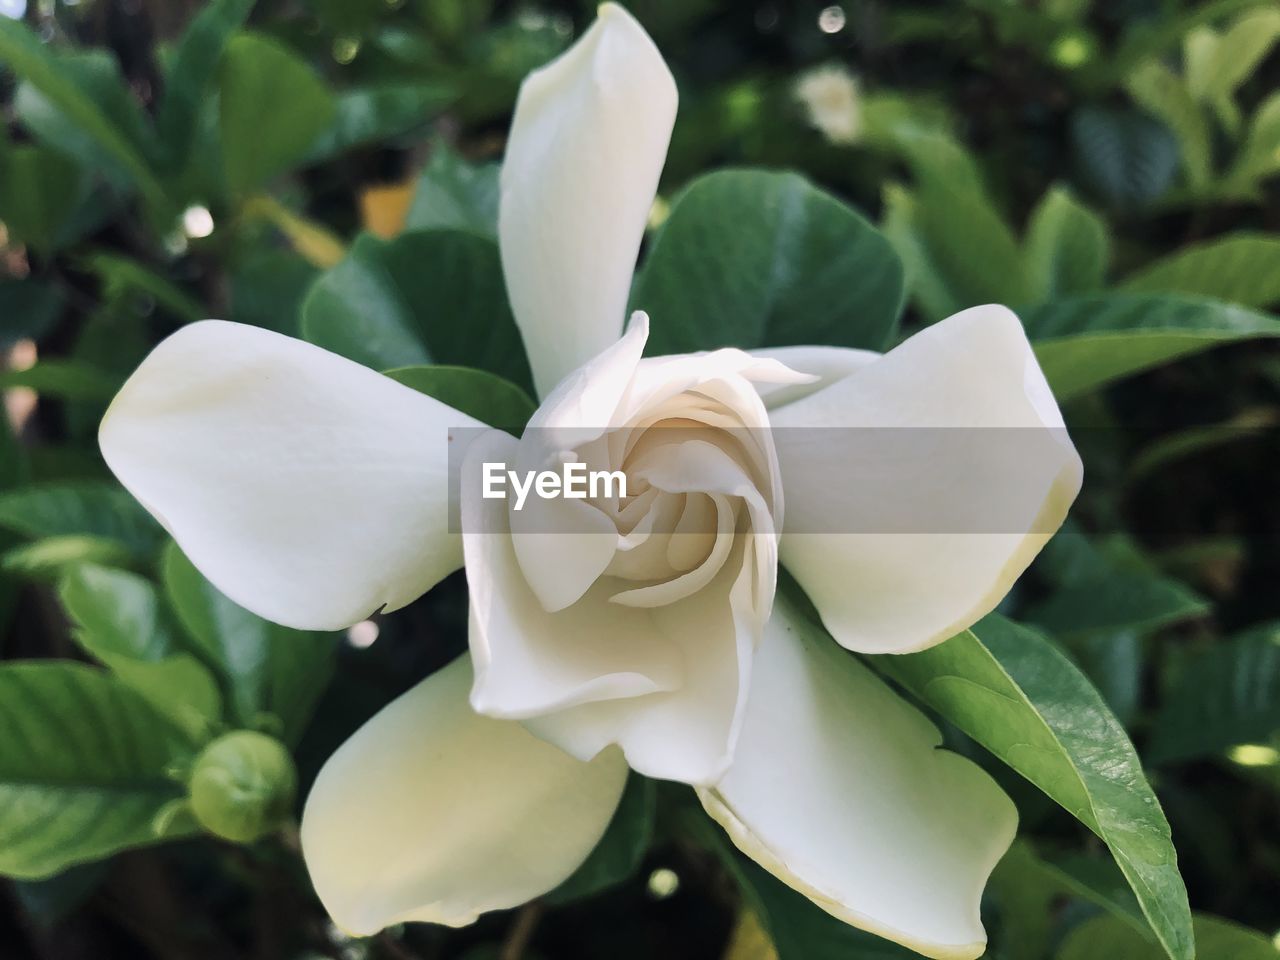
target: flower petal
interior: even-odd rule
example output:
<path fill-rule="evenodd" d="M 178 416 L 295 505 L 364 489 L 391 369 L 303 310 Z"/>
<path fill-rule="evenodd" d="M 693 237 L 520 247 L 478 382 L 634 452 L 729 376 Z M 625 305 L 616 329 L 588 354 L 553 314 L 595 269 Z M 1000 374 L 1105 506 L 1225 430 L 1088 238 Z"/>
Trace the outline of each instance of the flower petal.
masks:
<path fill-rule="evenodd" d="M 805 374 L 812 378 L 809 382 L 787 382 L 757 383 L 757 390 L 769 410 L 775 410 L 828 387 L 879 358 L 881 354 L 868 350 L 828 346 L 787 346 L 785 347 L 760 348 L 749 351 L 752 356 L 773 360 L 800 374 Z"/>
<path fill-rule="evenodd" d="M 833 636 L 847 648 L 872 653 L 915 651 L 947 639 L 992 610 L 1062 522 L 1081 485 L 1082 466 L 1017 316 L 1001 306 L 967 310 L 920 332 L 894 350 L 815 393 L 773 411 L 771 418 L 788 508 L 781 550 L 782 562 L 806 590 Z"/>
<path fill-rule="evenodd" d="M 988 876 L 1015 836 L 1017 817 L 1013 804 L 985 772 L 960 755 L 937 749 L 942 739 L 928 719 L 813 625 L 806 623 L 780 596 L 757 655 L 746 715 L 732 768 L 716 786 L 697 791 L 709 814 L 725 827 L 735 844 L 769 871 L 840 919 L 933 958 L 972 960 L 983 953 L 986 939 L 979 913 L 981 894 Z"/>
<path fill-rule="evenodd" d="M 125 487 L 166 527 L 200 571 L 237 603 L 270 620 L 303 629 L 338 629 L 359 621 L 380 608 L 395 609 L 409 603 L 462 564 L 459 539 L 447 531 L 449 429 L 479 426 L 475 420 L 366 368 L 308 344 L 255 327 L 208 320 L 185 327 L 157 347 L 121 389 L 103 421 L 98 439 L 106 462 Z"/>
<path fill-rule="evenodd" d="M 560 379 L 615 341 L 621 328 L 639 248 L 667 150 L 678 104 L 675 82 L 655 45 L 632 16 L 614 3 L 604 3 L 596 22 L 565 54 L 526 77 L 518 97 L 502 173 L 499 237 L 508 293 L 529 357 L 539 395 L 546 395 Z"/>
<path fill-rule="evenodd" d="M 385 708 L 340 748 L 323 767 L 307 801 L 301 832 L 304 856 L 318 895 L 337 924 L 355 935 L 370 935 L 396 922 L 425 921 L 458 926 L 472 922 L 482 912 L 516 906 L 557 886 L 583 862 L 603 833 L 619 803 L 628 767 L 615 749 L 585 764 L 533 736 L 518 723 L 487 718 L 473 712 L 466 701 L 472 677 L 469 657 L 464 655 Z"/>

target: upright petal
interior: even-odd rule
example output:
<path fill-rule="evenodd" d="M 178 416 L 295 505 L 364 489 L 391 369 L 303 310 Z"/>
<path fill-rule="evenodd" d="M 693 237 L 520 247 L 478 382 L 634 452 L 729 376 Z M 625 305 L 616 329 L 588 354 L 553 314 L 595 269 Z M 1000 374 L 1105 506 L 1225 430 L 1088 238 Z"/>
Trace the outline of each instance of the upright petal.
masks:
<path fill-rule="evenodd" d="M 518 98 L 502 173 L 499 237 L 508 293 L 529 356 L 539 394 L 547 395 L 560 379 L 611 344 L 619 336 L 642 235 L 668 147 L 678 102 L 675 82 L 653 42 L 631 15 L 614 3 L 604 3 L 594 24 L 566 53 L 525 79 Z"/>
<path fill-rule="evenodd" d="M 776 409 L 770 415 L 788 506 L 780 559 L 806 590 L 833 636 L 845 647 L 867 653 L 910 652 L 941 642 L 991 612 L 1064 519 L 1081 485 L 1082 466 L 1017 316 L 1001 306 L 973 307 L 941 322 L 809 396 Z"/>
<path fill-rule="evenodd" d="M 126 488 L 166 527 L 200 571 L 237 603 L 272 621 L 303 629 L 340 629 L 382 608 L 395 609 L 409 603 L 462 564 L 460 541 L 448 531 L 449 430 L 480 425 L 469 417 L 366 368 L 298 340 L 253 327 L 208 320 L 183 328 L 158 346 L 121 389 L 101 425 L 99 441 L 106 462 Z"/>
<path fill-rule="evenodd" d="M 986 939 L 979 913 L 981 895 L 988 876 L 1013 839 L 1017 820 L 1015 806 L 980 768 L 956 754 L 937 749 L 942 739 L 928 719 L 779 598 L 757 655 L 746 714 L 732 767 L 717 785 L 697 791 L 708 812 L 725 827 L 735 844 L 769 871 L 841 920 L 940 960 L 972 960 L 983 953 Z"/>
<path fill-rule="evenodd" d="M 619 802 L 628 770 L 619 752 L 611 749 L 586 764 L 535 738 L 516 722 L 490 719 L 474 713 L 466 702 L 472 677 L 469 657 L 464 655 L 385 708 L 335 753 L 322 770 L 307 801 L 301 832 L 304 857 L 317 892 L 336 923 L 355 935 L 370 935 L 396 922 L 423 921 L 459 926 L 472 922 L 482 912 L 513 907 L 556 887 L 583 862 L 603 834 Z"/>

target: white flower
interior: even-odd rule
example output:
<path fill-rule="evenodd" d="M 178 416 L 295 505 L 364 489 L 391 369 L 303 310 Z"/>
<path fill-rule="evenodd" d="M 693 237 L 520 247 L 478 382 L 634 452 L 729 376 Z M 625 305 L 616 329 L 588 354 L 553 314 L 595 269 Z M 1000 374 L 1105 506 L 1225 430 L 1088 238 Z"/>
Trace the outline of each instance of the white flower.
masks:
<path fill-rule="evenodd" d="M 1015 833 L 1015 808 L 979 767 L 943 750 L 929 721 L 774 593 L 779 560 L 804 588 L 836 642 L 857 652 L 902 653 L 940 642 L 992 609 L 1063 518 L 1080 485 L 1080 464 L 1017 318 L 1002 307 L 977 307 L 934 326 L 885 355 L 819 346 L 642 359 L 649 321 L 638 314 L 620 338 L 632 272 L 676 113 L 676 87 L 653 43 L 625 11 L 606 3 L 596 24 L 562 57 L 530 76 L 521 90 L 504 168 L 499 232 L 507 286 L 544 402 L 522 439 L 487 430 L 451 408 L 316 347 L 255 328 L 213 321 L 188 326 L 157 347 L 121 391 L 101 427 L 101 449 L 114 472 L 171 532 L 195 564 L 232 599 L 267 618 L 299 628 L 337 629 L 410 602 L 465 562 L 471 598 L 470 653 L 384 709 L 333 756 L 314 785 L 303 822 L 303 848 L 317 891 L 338 924 L 361 935 L 407 919 L 459 924 L 539 895 L 565 880 L 598 841 L 619 801 L 628 765 L 648 775 L 688 782 L 742 850 L 836 916 L 934 957 L 977 958 L 986 942 L 977 909 L 984 882 Z M 939 502 L 966 504 L 993 471 L 962 430 L 924 430 L 892 457 L 869 456 L 814 437 L 817 428 L 1032 428 L 1051 437 L 1045 456 L 997 466 L 1018 523 L 1008 532 L 869 532 L 877 515 L 934 515 Z M 542 469 L 569 455 L 628 474 L 627 500 L 530 500 L 523 511 L 476 494 L 483 462 Z M 462 459 L 462 536 L 448 532 L 451 440 Z"/>
<path fill-rule="evenodd" d="M 794 85 L 794 94 L 805 108 L 810 124 L 822 133 L 832 144 L 851 145 L 859 141 L 862 131 L 862 110 L 858 80 L 841 64 L 830 63 L 815 67 L 799 76 Z"/>

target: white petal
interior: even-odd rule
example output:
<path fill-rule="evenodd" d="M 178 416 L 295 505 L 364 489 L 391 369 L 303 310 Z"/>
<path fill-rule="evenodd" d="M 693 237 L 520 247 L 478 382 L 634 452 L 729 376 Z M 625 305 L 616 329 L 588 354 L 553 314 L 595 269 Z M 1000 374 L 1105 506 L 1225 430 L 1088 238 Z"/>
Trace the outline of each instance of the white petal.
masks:
<path fill-rule="evenodd" d="M 366 368 L 308 344 L 258 328 L 217 320 L 186 326 L 158 346 L 121 389 L 103 421 L 98 437 L 104 458 L 119 480 L 170 532 L 200 571 L 237 603 L 270 620 L 303 629 L 338 629 L 359 621 L 380 608 L 395 609 L 409 603 L 462 564 L 459 538 L 448 533 L 448 431 L 479 425 L 469 417 Z"/>
<path fill-rule="evenodd" d="M 1063 520 L 1081 485 L 1082 467 L 1018 318 L 1001 306 L 970 309 L 926 329 L 887 354 L 812 395 L 777 409 L 771 415 L 788 507 L 780 559 L 806 590 L 833 636 L 844 646 L 863 652 L 909 652 L 943 641 L 992 611 Z"/>
<path fill-rule="evenodd" d="M 596 22 L 565 54 L 526 77 L 519 93 L 502 172 L 499 235 L 506 286 L 541 396 L 547 394 L 560 379 L 615 341 L 621 328 L 638 252 L 678 108 L 674 79 L 652 41 L 632 16 L 614 3 L 604 3 Z"/>
<path fill-rule="evenodd" d="M 807 374 L 813 380 L 797 383 L 757 383 L 757 390 L 769 410 L 774 410 L 826 388 L 877 359 L 882 355 L 874 351 L 830 346 L 788 346 L 750 350 L 751 356 L 771 359 L 800 374 Z"/>
<path fill-rule="evenodd" d="M 335 753 L 322 770 L 307 801 L 301 832 L 304 856 L 318 895 L 337 924 L 355 935 L 370 935 L 396 922 L 425 921 L 458 926 L 472 922 L 482 912 L 516 906 L 557 886 L 581 864 L 601 837 L 619 802 L 628 771 L 616 749 L 584 764 L 536 738 L 517 723 L 486 718 L 474 713 L 466 702 L 472 675 L 468 656 L 463 656 L 382 710 Z"/>
<path fill-rule="evenodd" d="M 576 602 L 562 610 L 548 613 L 525 577 L 512 541 L 506 501 L 476 497 L 479 484 L 474 478 L 481 462 L 511 461 L 517 441 L 495 430 L 473 441 L 463 468 L 462 525 L 471 610 L 470 641 L 477 676 L 471 704 L 487 716 L 523 718 L 599 699 L 634 697 L 680 686 L 683 670 L 679 646 L 661 635 L 649 610 L 629 610 L 609 602 L 614 589 L 605 580 L 594 584 Z M 549 544 L 578 546 L 590 533 L 539 534 Z M 547 561 L 558 568 L 565 568 L 567 559 L 561 552 Z M 610 534 L 610 544 L 617 544 L 616 530 Z"/>
<path fill-rule="evenodd" d="M 960 755 L 937 749 L 941 739 L 931 722 L 779 598 L 757 655 L 748 706 L 733 765 L 718 786 L 697 791 L 709 813 L 726 828 L 736 845 L 776 876 L 840 919 L 933 958 L 972 960 L 982 954 L 986 939 L 978 909 L 987 877 L 1014 838 L 1017 818 L 1013 804 L 984 772 Z"/>
<path fill-rule="evenodd" d="M 645 610 L 612 605 L 617 613 L 651 613 L 662 636 L 677 646 L 683 658 L 683 674 L 678 689 L 625 699 L 599 700 L 525 720 L 528 729 L 581 758 L 589 758 L 609 744 L 620 744 L 631 767 L 646 776 L 697 784 L 713 783 L 721 777 L 732 760 L 745 708 L 752 669 L 753 652 L 763 626 L 757 618 L 755 552 L 741 535 L 716 579 L 707 587 L 676 603 Z M 612 629 L 604 636 L 614 640 Z"/>

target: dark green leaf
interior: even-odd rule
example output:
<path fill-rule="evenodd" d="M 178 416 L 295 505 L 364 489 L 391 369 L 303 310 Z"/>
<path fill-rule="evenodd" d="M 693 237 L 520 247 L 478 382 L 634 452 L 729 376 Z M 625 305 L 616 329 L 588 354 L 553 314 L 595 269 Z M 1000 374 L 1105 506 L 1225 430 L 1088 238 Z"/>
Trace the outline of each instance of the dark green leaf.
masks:
<path fill-rule="evenodd" d="M 256 0 L 213 0 L 195 17 L 183 35 L 174 53 L 157 109 L 156 126 L 170 168 L 176 171 L 185 165 L 196 139 L 196 129 L 208 89 L 212 83 L 228 40 L 245 22 Z"/>
<path fill-rule="evenodd" d="M 433 148 L 430 160 L 419 178 L 406 223 L 407 231 L 444 228 L 464 229 L 487 236 L 496 236 L 500 185 L 498 164 L 471 165 L 441 140 Z"/>
<path fill-rule="evenodd" d="M 101 57 L 56 58 L 26 26 L 0 16 L 0 60 L 28 83 L 53 110 L 63 116 L 78 133 L 75 138 L 80 142 L 92 142 L 125 171 L 152 205 L 158 209 L 166 207 L 165 191 L 153 172 L 139 140 L 144 134 L 137 106 L 121 83 L 113 63 L 106 67 Z M 29 124 L 33 112 L 47 118 L 49 111 L 30 105 L 23 112 Z"/>
<path fill-rule="evenodd" d="M 359 236 L 345 259 L 318 279 L 302 306 L 302 334 L 311 342 L 378 370 L 435 363 L 481 368 L 527 389 L 532 381 L 521 340 L 507 302 L 496 243 L 487 238 L 455 229 L 410 232 L 388 243 L 368 235 Z"/>
<path fill-rule="evenodd" d="M 1137 209 L 1147 205 L 1164 194 L 1172 184 L 1177 171 L 1179 155 L 1177 142 L 1172 133 L 1160 122 L 1135 110 L 1087 106 L 1076 111 L 1071 123 L 1071 141 L 1076 163 L 1082 178 L 1091 191 L 1110 206 L 1125 210 Z"/>
<path fill-rule="evenodd" d="M 264 714 L 273 714 L 281 721 L 283 740 L 294 744 L 303 732 L 316 702 L 331 678 L 335 648 L 333 634 L 295 630 L 270 623 L 239 607 L 206 580 L 176 545 L 170 542 L 163 555 L 162 578 L 168 600 L 196 650 L 224 676 L 232 711 L 240 725 L 255 726 Z"/>
<path fill-rule="evenodd" d="M 4 350 L 18 340 L 27 338 L 38 339 L 51 329 L 61 315 L 66 299 L 61 287 L 53 283 L 35 278 L 30 277 L 22 279 L 12 279 L 0 280 L 0 350 Z"/>
<path fill-rule="evenodd" d="M 234 195 L 243 196 L 299 163 L 331 122 L 336 110 L 333 98 L 321 79 L 305 61 L 273 40 L 253 34 L 239 34 L 228 42 L 220 66 L 220 121 L 227 186 Z"/>
<path fill-rule="evenodd" d="M 1280 336 L 1280 319 L 1219 301 L 1201 298 L 1147 294 L 1115 294 L 1062 299 L 1022 311 L 1023 320 L 1049 383 L 1060 401 L 1088 392 L 1110 382 L 1232 340 Z"/>
<path fill-rule="evenodd" d="M 298 335 L 300 308 L 305 295 L 320 272 L 300 256 L 290 250 L 270 249 L 248 256 L 234 267 L 230 278 L 231 294 L 230 320 L 252 324 L 294 336 Z"/>
<path fill-rule="evenodd" d="M 109 402 L 120 388 L 122 380 L 87 365 L 73 361 L 48 360 L 37 364 L 25 370 L 0 372 L 0 389 L 15 387 L 28 387 L 43 395 L 73 399 Z"/>
<path fill-rule="evenodd" d="M 85 482 L 31 486 L 0 495 L 0 527 L 30 538 L 40 538 L 64 535 L 87 535 L 114 541 L 128 549 L 133 556 L 145 559 L 158 544 L 161 530 L 151 517 L 128 493 L 114 484 Z"/>
<path fill-rule="evenodd" d="M 499 377 L 473 368 L 429 365 L 397 368 L 386 372 L 386 376 L 438 400 L 490 426 L 497 427 L 519 436 L 537 406 L 522 389 Z"/>
<path fill-rule="evenodd" d="M 1266 742 L 1280 730 L 1280 624 L 1267 624 L 1203 652 L 1185 664 L 1155 723 L 1149 753 L 1154 762 L 1172 762 L 1211 756 L 1236 745 Z"/>
<path fill-rule="evenodd" d="M 713 172 L 696 180 L 674 200 L 670 216 L 655 239 L 631 300 L 633 307 L 649 312 L 653 324 L 647 350 L 662 354 L 735 346 L 743 348 L 817 343 L 882 350 L 894 334 L 903 301 L 903 268 L 888 241 L 858 213 L 796 174 L 743 170 Z"/>
<path fill-rule="evenodd" d="M 1137 896 L 1145 916 L 1173 960 L 1194 960 L 1188 902 L 1167 822 L 1126 733 L 1088 681 L 1054 645 L 1035 632 L 992 613 L 969 630 L 936 647 L 916 654 L 870 658 L 879 668 L 1045 792 L 1105 841 Z"/>
<path fill-rule="evenodd" d="M 102 278 L 107 295 L 114 298 L 120 297 L 128 293 L 141 293 L 154 299 L 158 304 L 183 322 L 194 322 L 208 317 L 207 311 L 194 298 L 170 281 L 136 260 L 106 252 L 96 252 L 86 257 L 86 267 Z"/>
<path fill-rule="evenodd" d="M 46 254 L 55 248 L 58 234 L 77 203 L 79 193 L 80 173 L 75 163 L 63 154 L 53 149 L 30 145 L 9 147 L 0 156 L 0 215 L 15 242 L 25 243 Z"/>
<path fill-rule="evenodd" d="M 0 723 L 6 734 L 0 741 L 0 874 L 23 878 L 46 878 L 75 863 L 96 860 L 123 849 L 154 843 L 161 839 L 152 824 L 164 805 L 182 796 L 184 788 L 165 775 L 170 764 L 191 750 L 192 745 L 139 695 L 114 678 L 86 666 L 63 662 L 9 662 L 0 667 Z"/>
<path fill-rule="evenodd" d="M 330 125 L 312 145 L 303 161 L 308 165 L 319 163 L 354 147 L 403 135 L 424 125 L 456 99 L 456 94 L 451 88 L 438 84 L 403 84 L 355 89 L 338 94 L 334 115 Z"/>

